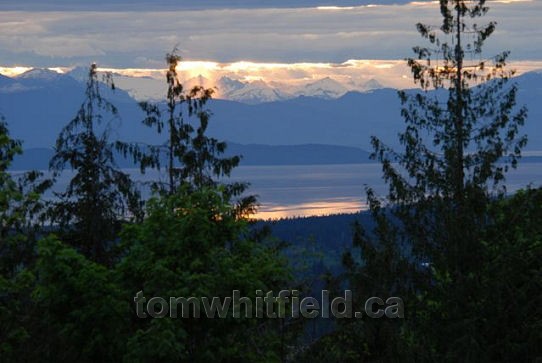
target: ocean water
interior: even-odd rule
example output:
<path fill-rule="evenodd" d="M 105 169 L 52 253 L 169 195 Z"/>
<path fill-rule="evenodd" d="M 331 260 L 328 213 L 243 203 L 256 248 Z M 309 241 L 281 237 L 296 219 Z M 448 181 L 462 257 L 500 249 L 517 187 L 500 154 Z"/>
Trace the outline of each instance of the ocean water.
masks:
<path fill-rule="evenodd" d="M 387 188 L 382 179 L 381 166 L 375 162 L 366 164 L 312 165 L 276 166 L 240 166 L 233 171 L 230 181 L 242 181 L 251 183 L 247 193 L 257 195 L 260 204 L 256 218 L 279 218 L 299 216 L 324 215 L 339 213 L 352 213 L 366 208 L 365 185 L 373 188 L 378 195 L 385 195 Z M 535 187 L 542 185 L 542 163 L 524 163 L 507 175 L 506 187 L 508 192 L 513 192 L 518 189 L 531 185 Z M 131 174 L 135 180 L 146 181 L 159 179 L 166 180 L 165 175 L 152 171 L 142 176 L 137 168 L 124 170 Z M 55 189 L 63 190 L 71 178 L 72 172 L 66 171 L 61 175 Z"/>
<path fill-rule="evenodd" d="M 366 186 L 370 187 L 379 195 L 384 196 L 389 189 L 382 179 L 382 169 L 380 164 L 376 163 L 366 164 L 280 166 L 240 166 L 231 177 L 235 180 L 243 180 L 251 183 L 250 192 L 259 196 L 260 206 L 258 216 L 262 218 L 278 218 L 300 216 L 321 215 L 356 212 L 366 208 Z M 537 187 L 542 185 L 542 163 L 525 163 L 519 165 L 518 169 L 510 171 L 507 175 L 506 186 L 507 192 L 511 193 L 529 185 Z"/>

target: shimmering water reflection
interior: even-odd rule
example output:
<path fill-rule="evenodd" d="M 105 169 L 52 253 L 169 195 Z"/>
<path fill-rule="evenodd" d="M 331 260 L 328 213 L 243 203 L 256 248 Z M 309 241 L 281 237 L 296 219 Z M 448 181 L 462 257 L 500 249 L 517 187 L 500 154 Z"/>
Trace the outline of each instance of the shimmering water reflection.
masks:
<path fill-rule="evenodd" d="M 241 166 L 234 170 L 231 179 L 235 181 L 245 181 L 251 184 L 247 193 L 257 195 L 260 205 L 256 218 L 271 219 L 304 216 L 324 215 L 340 213 L 352 213 L 366 208 L 365 186 L 371 186 L 379 195 L 385 195 L 387 190 L 382 180 L 381 166 L 375 163 L 364 164 L 316 165 L 274 166 Z M 511 171 L 508 175 L 506 184 L 509 193 L 531 184 L 536 187 L 542 185 L 542 163 L 522 163 L 517 170 Z M 142 175 L 135 168 L 127 170 L 137 181 L 166 180 L 166 176 L 152 171 Z M 72 173 L 67 171 L 61 177 L 57 190 L 63 190 L 70 179 Z"/>

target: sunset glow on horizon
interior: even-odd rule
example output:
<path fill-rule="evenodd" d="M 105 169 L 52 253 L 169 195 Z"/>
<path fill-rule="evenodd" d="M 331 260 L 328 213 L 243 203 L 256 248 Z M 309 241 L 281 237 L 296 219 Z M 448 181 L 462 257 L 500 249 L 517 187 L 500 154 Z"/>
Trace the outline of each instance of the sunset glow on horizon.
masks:
<path fill-rule="evenodd" d="M 240 60 L 236 62 L 224 63 L 213 61 L 186 60 L 181 62 L 177 68 L 181 81 L 191 85 L 201 84 L 206 87 L 215 87 L 222 77 L 249 83 L 256 81 L 262 81 L 282 88 L 287 92 L 301 85 L 329 78 L 337 82 L 347 90 L 359 90 L 364 83 L 375 80 L 385 87 L 401 89 L 415 88 L 409 69 L 404 60 L 375 60 L 351 59 L 341 63 L 319 62 L 270 63 Z M 113 73 L 113 75 L 140 78 L 148 78 L 155 81 L 157 87 L 163 80 L 166 72 L 165 68 L 125 68 L 99 67 L 100 71 Z M 516 70 L 516 76 L 530 71 L 542 69 L 542 61 L 517 61 L 509 63 L 509 68 Z M 30 66 L 20 66 L 10 67 L 2 66 L 0 70 L 0 74 L 10 77 L 16 77 L 32 69 Z M 70 71 L 75 67 L 61 66 L 45 68 L 62 74 Z M 123 82 L 129 82 L 128 78 L 115 80 L 122 89 Z M 220 90 L 214 95 L 220 98 Z"/>
<path fill-rule="evenodd" d="M 349 213 L 356 213 L 367 209 L 367 205 L 362 203 L 361 201 L 317 201 L 319 202 L 314 202 L 291 205 L 262 205 L 252 218 L 262 220 L 276 220 L 295 217 L 324 216 L 336 214 Z"/>

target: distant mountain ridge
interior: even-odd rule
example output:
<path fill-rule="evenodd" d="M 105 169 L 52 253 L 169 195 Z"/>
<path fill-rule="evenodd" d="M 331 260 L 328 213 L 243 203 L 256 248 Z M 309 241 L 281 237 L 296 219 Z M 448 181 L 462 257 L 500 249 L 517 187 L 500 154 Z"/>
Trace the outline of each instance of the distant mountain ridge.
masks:
<path fill-rule="evenodd" d="M 376 80 L 372 79 L 363 83 L 355 83 L 351 82 L 344 84 L 328 76 L 320 79 L 309 79 L 292 85 L 275 81 L 269 82 L 260 79 L 247 81 L 223 76 L 215 83 L 201 74 L 183 81 L 183 85 L 188 89 L 197 85 L 217 89 L 217 98 L 235 101 L 250 104 L 256 104 L 291 99 L 301 96 L 314 97 L 326 99 L 333 99 L 338 98 L 350 91 L 364 92 L 385 87 Z M 127 92 L 138 101 L 162 101 L 164 97 L 164 80 L 150 77 L 140 77 L 130 76 L 114 73 L 114 79 L 117 87 Z M 80 82 L 84 82 L 88 76 L 88 70 L 84 67 L 76 67 L 64 74 L 48 69 L 35 68 L 13 78 L 14 82 L 31 80 L 52 81 L 68 76 Z M 0 88 L 3 83 L 0 79 Z"/>
<path fill-rule="evenodd" d="M 279 101 L 296 98 L 300 96 L 313 97 L 325 99 L 336 99 L 351 91 L 364 92 L 385 87 L 376 80 L 372 79 L 364 83 L 350 83 L 344 85 L 329 77 L 313 80 L 307 80 L 294 85 L 287 84 L 275 81 L 269 82 L 260 79 L 248 81 L 222 76 L 215 83 L 201 75 L 187 79 L 183 83 L 187 89 L 197 85 L 201 85 L 208 88 L 215 88 L 217 92 L 217 98 L 251 104 L 255 104 Z M 118 87 L 127 91 L 135 98 L 141 101 L 152 100 L 156 101 L 163 99 L 164 90 L 163 81 L 148 77 L 131 77 L 119 75 L 115 77 Z"/>
<path fill-rule="evenodd" d="M 63 75 L 55 71 L 49 69 L 39 68 L 34 68 L 27 71 L 14 78 L 17 80 L 22 80 L 20 79 L 29 80 L 35 79 L 33 80 L 51 81 L 60 79 Z"/>
<path fill-rule="evenodd" d="M 400 113 L 401 105 L 395 89 L 382 88 L 363 92 L 348 92 L 338 98 L 303 96 L 263 103 L 250 104 L 227 100 L 213 99 L 207 104 L 213 115 L 209 127 L 209 134 L 216 138 L 238 144 L 285 145 L 322 144 L 355 147 L 371 151 L 370 136 L 377 136 L 393 148 L 398 146 L 397 134 L 403 129 L 404 123 Z M 73 118 L 84 98 L 84 83 L 64 73 L 53 77 L 48 73 L 35 72 L 14 78 L 0 77 L 0 114 L 5 116 L 13 136 L 23 140 L 25 148 L 52 147 L 61 128 Z M 113 122 L 113 137 L 121 140 L 157 144 L 164 143 L 164 136 L 158 135 L 141 123 L 145 116 L 139 107 L 137 101 L 126 90 L 118 89 L 114 92 L 104 87 L 105 96 L 117 106 L 121 118 Z M 542 72 L 529 72 L 513 79 L 518 85 L 518 105 L 526 105 L 529 109 L 527 122 L 522 129 L 528 136 L 529 140 L 526 151 L 542 151 Z M 223 80 L 233 93 L 241 91 L 245 87 L 233 80 Z M 81 78 L 84 70 L 79 69 Z"/>
<path fill-rule="evenodd" d="M 359 148 L 331 145 L 319 145 L 315 144 L 299 145 L 245 145 L 233 143 L 229 143 L 225 155 L 230 156 L 238 155 L 242 156 L 241 165 L 248 166 L 259 165 L 263 166 L 268 165 L 317 165 L 340 164 L 355 164 L 372 162 L 369 158 L 369 153 Z M 48 170 L 49 161 L 55 151 L 50 148 L 31 148 L 26 150 L 25 149 L 23 154 L 15 158 L 10 170 Z M 131 160 L 124 158 L 118 154 L 116 158 L 119 167 L 126 168 L 138 168 Z"/>
<path fill-rule="evenodd" d="M 237 155 L 242 156 L 240 166 L 263 166 L 296 165 L 323 165 L 356 164 L 375 163 L 370 157 L 370 153 L 359 148 L 331 145 L 312 144 L 300 145 L 245 145 L 227 142 L 228 146 L 224 156 L 232 156 Z M 24 154 L 16 156 L 10 169 L 14 171 L 29 170 L 48 170 L 49 162 L 54 153 L 52 148 L 31 148 L 24 150 Z M 122 168 L 139 168 L 130 160 L 117 153 L 116 158 L 117 165 Z M 542 163 L 542 156 L 527 156 L 522 159 L 521 163 Z"/>

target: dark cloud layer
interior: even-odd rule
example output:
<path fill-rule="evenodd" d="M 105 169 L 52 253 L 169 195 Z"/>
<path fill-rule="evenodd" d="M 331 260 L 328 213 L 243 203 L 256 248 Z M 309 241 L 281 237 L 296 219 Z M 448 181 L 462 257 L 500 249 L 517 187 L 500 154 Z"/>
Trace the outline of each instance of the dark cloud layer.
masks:
<path fill-rule="evenodd" d="M 150 10 L 179 10 L 196 9 L 200 10 L 204 9 L 245 8 L 291 8 L 325 6 L 355 6 L 371 4 L 387 5 L 394 4 L 405 4 L 411 0 L 231 0 L 227 1 L 223 0 L 197 0 L 193 1 L 179 0 L 95 0 L 91 1 L 83 0 L 54 0 L 50 1 L 36 0 L 25 0 L 21 1 L 3 0 L 0 4 L 0 10 L 20 10 L 33 11 L 58 10 L 69 11 L 92 10 Z"/>
<path fill-rule="evenodd" d="M 65 66 L 84 64 L 95 61 L 105 66 L 118 67 L 162 67 L 163 55 L 177 45 L 186 59 L 225 62 L 244 60 L 263 62 L 329 62 L 340 63 L 350 59 L 402 59 L 412 55 L 412 46 L 424 44 L 414 28 L 418 21 L 437 25 L 440 21 L 438 5 L 419 2 L 406 5 L 382 6 L 383 1 L 372 1 L 381 5 L 337 8 L 298 7 L 294 8 L 265 8 L 266 1 L 246 0 L 232 1 L 206 0 L 186 2 L 175 0 L 180 4 L 199 4 L 204 10 L 138 11 L 137 7 L 125 5 L 114 11 L 59 10 L 55 11 L 21 10 L 38 1 L 20 1 L 17 11 L 1 11 L 9 6 L 17 7 L 13 0 L 0 4 L 0 65 Z M 514 60 L 542 60 L 542 31 L 538 24 L 542 6 L 542 1 L 489 1 L 491 10 L 484 22 L 498 20 L 497 32 L 486 43 L 485 54 L 490 57 L 504 50 L 510 50 Z M 105 4 L 106 0 L 80 1 L 55 0 L 46 4 L 53 6 L 91 6 Z M 273 4 L 323 5 L 325 0 L 301 0 L 297 2 L 272 2 Z M 164 6 L 174 1 L 160 0 L 152 3 L 154 7 Z M 352 4 L 354 0 L 333 1 L 333 6 Z M 139 0 L 138 6 L 149 6 L 150 1 Z M 243 8 L 243 4 L 252 6 L 257 3 L 261 8 Z M 215 8 L 220 3 L 230 9 Z"/>

